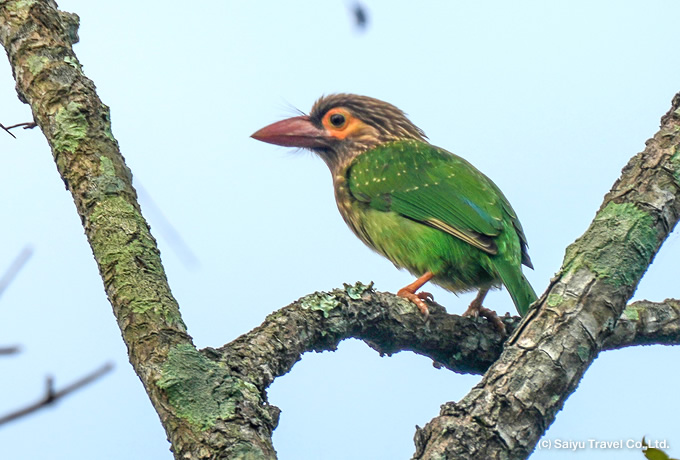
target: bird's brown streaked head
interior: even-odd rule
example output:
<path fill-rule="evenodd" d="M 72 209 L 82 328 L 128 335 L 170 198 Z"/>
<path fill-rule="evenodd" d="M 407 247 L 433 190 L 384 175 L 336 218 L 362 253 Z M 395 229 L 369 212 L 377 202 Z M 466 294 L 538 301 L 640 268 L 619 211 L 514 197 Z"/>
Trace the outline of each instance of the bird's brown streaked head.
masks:
<path fill-rule="evenodd" d="M 266 126 L 252 135 L 255 139 L 274 144 L 291 147 L 307 148 L 316 152 L 327 164 L 333 173 L 362 152 L 387 142 L 406 139 L 425 140 L 425 134 L 409 120 L 401 110 L 390 104 L 370 97 L 350 94 L 332 94 L 321 98 L 315 102 L 309 115 L 294 117 Z"/>

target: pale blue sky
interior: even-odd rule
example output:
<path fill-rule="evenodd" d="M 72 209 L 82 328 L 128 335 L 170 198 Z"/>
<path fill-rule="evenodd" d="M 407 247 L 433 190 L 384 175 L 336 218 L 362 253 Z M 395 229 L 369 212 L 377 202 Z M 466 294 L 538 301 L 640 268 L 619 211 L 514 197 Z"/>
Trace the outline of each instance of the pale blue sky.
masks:
<path fill-rule="evenodd" d="M 374 281 L 377 289 L 394 292 L 413 279 L 362 245 L 345 226 L 336 209 L 327 167 L 312 155 L 260 143 L 248 138 L 258 128 L 294 113 L 293 107 L 306 111 L 322 93 L 353 92 L 384 99 L 403 109 L 434 143 L 468 159 L 500 186 L 523 221 L 535 269 L 526 275 L 540 294 L 559 267 L 566 247 L 585 231 L 605 195 L 630 157 L 643 148 L 680 86 L 680 62 L 677 58 L 677 2 L 584 1 L 366 2 L 371 22 L 365 34 L 356 31 L 343 1 L 247 2 L 161 2 L 61 0 L 60 7 L 81 16 L 80 43 L 74 49 L 105 104 L 111 107 L 113 132 L 134 175 L 181 234 L 201 264 L 187 269 L 158 228 L 162 222 L 147 202 L 141 201 L 159 243 L 170 283 L 197 346 L 219 346 L 258 325 L 267 314 L 308 293 L 340 287 L 343 282 Z M 47 373 L 64 385 L 111 359 L 117 364 L 113 374 L 55 406 L 0 430 L 1 459 L 171 459 L 165 434 L 131 366 L 71 199 L 59 177 L 41 132 L 17 131 L 17 141 L 0 132 L 0 190 L 2 214 L 0 272 L 26 244 L 34 245 L 35 255 L 0 301 L 0 345 L 22 344 L 23 354 L 2 360 L 0 415 L 41 396 Z M 281 460 L 406 459 L 413 454 L 414 425 L 423 425 L 438 413 L 440 403 L 461 399 L 480 378 L 434 369 L 429 360 L 407 353 L 384 359 L 360 342 L 349 341 L 334 353 L 310 354 L 270 388 L 270 402 L 283 410 L 274 441 Z M 668 439 L 674 456 L 680 456 L 679 402 L 669 382 L 678 380 L 678 348 L 647 347 L 606 353 L 597 359 L 545 437 L 552 440 Z M 671 235 L 635 296 L 656 301 L 680 296 L 677 280 L 678 234 Z M 30 121 L 30 110 L 17 100 L 8 63 L 0 60 L 0 123 Z M 587 450 L 578 452 L 536 452 L 533 459 L 642 459 L 639 450 Z M 454 313 L 462 313 L 471 298 L 433 289 L 436 299 Z M 514 310 L 506 291 L 491 294 L 487 303 L 501 313 Z"/>

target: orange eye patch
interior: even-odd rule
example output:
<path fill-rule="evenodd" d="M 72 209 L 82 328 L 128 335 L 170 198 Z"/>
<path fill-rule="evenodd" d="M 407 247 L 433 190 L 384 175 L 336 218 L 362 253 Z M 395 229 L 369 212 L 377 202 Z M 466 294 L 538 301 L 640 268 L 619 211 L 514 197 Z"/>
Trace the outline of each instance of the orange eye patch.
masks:
<path fill-rule="evenodd" d="M 333 108 L 325 114 L 322 120 L 323 125 L 330 135 L 338 139 L 344 139 L 365 125 L 362 121 L 351 115 L 345 108 Z"/>

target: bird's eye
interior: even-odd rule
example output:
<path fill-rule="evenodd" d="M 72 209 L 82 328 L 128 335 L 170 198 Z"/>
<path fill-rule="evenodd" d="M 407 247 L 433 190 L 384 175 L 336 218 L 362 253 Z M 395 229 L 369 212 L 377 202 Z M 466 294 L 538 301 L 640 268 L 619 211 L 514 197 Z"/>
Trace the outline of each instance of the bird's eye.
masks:
<path fill-rule="evenodd" d="M 346 117 L 343 115 L 339 113 L 335 113 L 330 116 L 329 120 L 331 124 L 335 127 L 342 127 L 346 122 Z"/>

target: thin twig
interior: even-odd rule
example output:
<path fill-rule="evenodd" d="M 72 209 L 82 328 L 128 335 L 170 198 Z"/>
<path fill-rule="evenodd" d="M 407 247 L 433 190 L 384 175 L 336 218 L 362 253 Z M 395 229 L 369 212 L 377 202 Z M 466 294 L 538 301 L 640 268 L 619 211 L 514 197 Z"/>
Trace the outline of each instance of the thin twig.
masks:
<path fill-rule="evenodd" d="M 9 129 L 11 128 L 6 127 L 0 123 L 0 128 L 1 128 L 6 131 L 9 135 L 16 139 L 16 137 Z"/>
<path fill-rule="evenodd" d="M 9 267 L 4 274 L 0 279 L 0 296 L 3 294 L 4 290 L 8 287 L 25 264 L 29 260 L 33 253 L 33 249 L 30 245 L 26 245 L 15 258 Z"/>
<path fill-rule="evenodd" d="M 109 362 L 93 372 L 78 380 L 58 391 L 55 391 L 53 379 L 51 376 L 46 378 L 46 393 L 39 401 L 16 411 L 0 417 L 0 425 L 13 421 L 54 403 L 65 396 L 87 385 L 100 378 L 112 370 L 114 366 Z"/>
<path fill-rule="evenodd" d="M 5 127 L 4 125 L 0 124 L 0 128 L 4 130 L 14 138 L 16 139 L 16 137 L 10 130 L 14 128 L 21 127 L 23 127 L 23 129 L 32 129 L 36 127 L 38 125 L 34 122 L 22 122 L 24 123 L 20 123 Z"/>
<path fill-rule="evenodd" d="M 22 122 L 24 123 L 13 124 L 15 125 L 7 126 L 7 127 L 0 123 L 0 128 L 1 128 L 14 138 L 16 139 L 16 137 L 10 130 L 14 128 L 21 127 L 23 127 L 23 129 L 32 129 L 36 127 L 38 125 L 34 122 Z"/>
<path fill-rule="evenodd" d="M 0 348 L 0 355 L 4 356 L 5 355 L 9 355 L 18 354 L 21 350 L 21 348 L 17 345 L 13 346 Z"/>
<path fill-rule="evenodd" d="M 22 122 L 24 123 L 20 123 L 6 127 L 7 131 L 8 130 L 18 127 L 23 127 L 23 129 L 32 129 L 36 127 L 38 125 L 34 122 Z"/>

